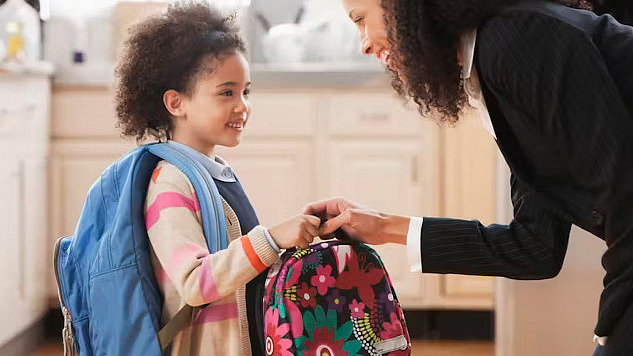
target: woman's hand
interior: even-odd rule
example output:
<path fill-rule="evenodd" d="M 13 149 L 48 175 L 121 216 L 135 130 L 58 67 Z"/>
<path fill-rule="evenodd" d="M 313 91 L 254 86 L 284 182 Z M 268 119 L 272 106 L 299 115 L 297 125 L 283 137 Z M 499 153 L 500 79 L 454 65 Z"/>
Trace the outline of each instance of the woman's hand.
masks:
<path fill-rule="evenodd" d="M 310 204 L 304 208 L 303 213 L 320 217 L 325 221 L 321 226 L 319 235 L 323 238 L 331 238 L 333 233 L 338 229 L 341 228 L 354 240 L 370 244 L 399 243 L 406 244 L 406 238 L 410 219 L 406 217 L 386 214 L 378 211 L 364 208 L 357 204 L 340 197 Z"/>
<path fill-rule="evenodd" d="M 308 248 L 310 243 L 312 243 L 315 237 L 319 235 L 319 227 L 322 221 L 317 217 L 309 215 L 298 215 L 268 230 L 271 236 L 279 248 L 286 249 L 292 248 L 297 246 L 303 248 Z"/>

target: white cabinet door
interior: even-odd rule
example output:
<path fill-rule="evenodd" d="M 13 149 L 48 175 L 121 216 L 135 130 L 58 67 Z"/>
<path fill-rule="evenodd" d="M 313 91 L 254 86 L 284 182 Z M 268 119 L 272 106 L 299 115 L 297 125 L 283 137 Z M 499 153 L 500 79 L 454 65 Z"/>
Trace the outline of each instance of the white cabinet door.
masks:
<path fill-rule="evenodd" d="M 252 140 L 235 148 L 224 148 L 218 147 L 217 154 L 224 158 L 235 171 L 245 190 L 255 210 L 262 225 L 270 227 L 300 213 L 303 206 L 314 200 L 314 171 L 313 158 L 314 150 L 311 142 L 292 142 L 268 141 L 256 142 Z"/>
<path fill-rule="evenodd" d="M 0 100 L 0 165 L 2 169 L 0 173 L 0 345 L 5 343 L 41 318 L 47 306 L 45 300 L 46 296 L 45 255 L 51 253 L 46 240 L 46 185 L 47 175 L 44 165 L 48 139 L 49 82 L 46 76 L 10 76 L 0 78 L 0 91 L 4 92 Z"/>
<path fill-rule="evenodd" d="M 0 242 L 3 246 L 0 249 L 0 270 L 2 274 L 2 278 L 0 278 L 0 292 L 4 302 L 10 302 L 10 298 L 14 298 L 21 287 L 20 255 L 22 243 L 22 198 L 23 190 L 22 179 L 23 173 L 22 162 L 15 156 L 9 157 L 5 156 L 0 159 L 3 168 L 0 174 L 0 227 Z"/>
<path fill-rule="evenodd" d="M 19 333 L 27 323 L 28 315 L 23 315 L 25 308 L 25 274 L 24 270 L 25 256 L 25 240 L 24 201 L 25 197 L 24 174 L 24 163 L 19 156 L 14 153 L 10 155 L 5 155 L 0 159 L 3 169 L 0 173 L 0 231 L 0 242 L 2 246 L 0 254 L 0 272 L 2 276 L 0 280 L 0 318 L 5 321 L 0 328 L 0 344 Z"/>
<path fill-rule="evenodd" d="M 48 274 L 51 270 L 51 251 L 48 247 L 47 232 L 47 170 L 46 157 L 42 155 L 28 155 L 23 157 L 21 168 L 24 174 L 22 184 L 23 220 L 25 224 L 22 229 L 24 238 L 23 243 L 24 259 L 21 266 L 24 276 L 24 285 L 21 291 L 28 305 L 29 315 L 36 317 L 46 310 L 46 306 Z"/>
<path fill-rule="evenodd" d="M 22 249 L 23 231 L 23 216 L 22 212 L 23 208 L 22 203 L 24 191 L 23 182 L 23 177 L 24 173 L 22 160 L 12 155 L 9 157 L 5 156 L 0 159 L 0 163 L 4 167 L 0 173 L 0 227 L 0 238 L 2 258 L 0 260 L 0 265 L 2 276 L 0 284 L 2 296 L 21 290 L 21 281 L 20 254 Z"/>
<path fill-rule="evenodd" d="M 426 203 L 423 191 L 424 183 L 422 147 L 418 141 L 373 142 L 368 141 L 358 142 L 335 142 L 329 145 L 327 170 L 328 196 L 343 196 L 364 206 L 391 213 L 412 216 L 421 215 L 430 210 L 433 199 Z M 424 276 L 420 273 L 411 273 L 405 246 L 388 244 L 380 246 L 373 246 L 380 254 L 386 266 L 401 304 L 406 307 L 420 306 L 424 298 Z"/>

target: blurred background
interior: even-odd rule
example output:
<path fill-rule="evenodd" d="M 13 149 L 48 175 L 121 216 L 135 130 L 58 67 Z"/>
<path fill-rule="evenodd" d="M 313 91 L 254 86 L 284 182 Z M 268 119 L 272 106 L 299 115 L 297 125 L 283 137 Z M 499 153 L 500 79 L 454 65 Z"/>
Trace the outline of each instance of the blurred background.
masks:
<path fill-rule="evenodd" d="M 496 144 L 469 111 L 455 128 L 439 127 L 396 98 L 389 85 L 389 77 L 374 58 L 360 56 L 360 38 L 337 0 L 208 0 L 228 13 L 235 13 L 248 40 L 253 82 L 253 115 L 239 148 L 218 151 L 236 170 L 264 226 L 273 224 L 295 214 L 308 202 L 340 194 L 367 206 L 403 215 L 475 218 L 486 224 L 511 221 L 507 167 L 498 156 Z M 163 10 L 168 1 L 0 0 L 0 227 L 0 355 L 61 355 L 61 316 L 52 266 L 52 245 L 58 237 L 72 234 L 90 185 L 109 164 L 136 145 L 121 139 L 115 128 L 113 70 L 129 26 L 140 19 Z M 564 269 L 555 280 L 524 282 L 471 276 L 410 274 L 403 247 L 385 246 L 378 247 L 392 278 L 414 341 L 414 355 L 532 356 L 537 355 L 590 355 L 603 273 L 599 263 L 604 247 L 600 240 L 574 228 Z"/>

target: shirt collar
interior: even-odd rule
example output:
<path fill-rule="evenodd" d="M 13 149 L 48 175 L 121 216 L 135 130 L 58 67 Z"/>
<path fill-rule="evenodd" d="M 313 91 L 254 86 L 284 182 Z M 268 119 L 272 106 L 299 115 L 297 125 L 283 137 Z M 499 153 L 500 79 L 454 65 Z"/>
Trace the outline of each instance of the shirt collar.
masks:
<path fill-rule="evenodd" d="M 476 43 L 477 31 L 476 29 L 469 31 L 461 36 L 460 41 L 461 48 L 462 52 L 462 78 L 466 79 L 470 78 L 473 69 L 475 48 Z"/>
<path fill-rule="evenodd" d="M 217 155 L 211 158 L 191 147 L 175 141 L 170 140 L 168 143 L 177 147 L 181 148 L 191 155 L 204 165 L 207 170 L 214 179 L 225 182 L 236 182 L 235 176 L 231 168 L 226 161 Z"/>

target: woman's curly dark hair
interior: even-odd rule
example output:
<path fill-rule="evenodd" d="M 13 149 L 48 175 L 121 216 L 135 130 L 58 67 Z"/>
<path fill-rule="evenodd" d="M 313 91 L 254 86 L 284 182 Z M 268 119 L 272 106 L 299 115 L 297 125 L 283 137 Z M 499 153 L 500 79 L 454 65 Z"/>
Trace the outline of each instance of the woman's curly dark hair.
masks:
<path fill-rule="evenodd" d="M 401 80 L 397 72 L 392 70 L 392 86 L 404 100 L 412 99 L 418 106 L 421 116 L 428 116 L 432 113 L 433 118 L 440 123 L 454 124 L 458 121 L 459 116 L 467 101 L 467 97 L 463 89 L 463 81 L 461 77 L 461 68 L 457 60 L 457 52 L 460 36 L 468 30 L 479 27 L 486 19 L 504 7 L 514 3 L 519 0 L 382 0 L 389 41 L 392 47 L 392 59 L 397 63 L 402 75 L 406 78 L 406 83 Z M 556 0 L 564 5 L 588 9 L 589 3 L 582 0 Z"/>
<path fill-rule="evenodd" d="M 246 54 L 246 47 L 235 22 L 235 16 L 225 16 L 218 10 L 204 3 L 192 2 L 181 2 L 169 6 L 166 12 L 148 19 L 131 28 L 129 37 L 125 43 L 125 51 L 115 71 L 118 81 L 116 95 L 116 112 L 118 119 L 117 125 L 123 136 L 135 137 L 138 143 L 149 136 L 159 140 L 170 139 L 172 134 L 172 116 L 163 104 L 163 94 L 171 89 L 190 96 L 194 91 L 197 75 L 210 73 L 214 69 L 204 65 L 209 58 L 221 60 L 225 56 L 238 52 Z"/>

